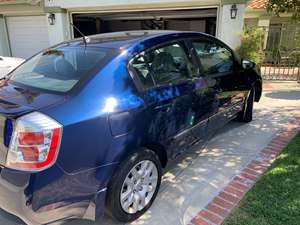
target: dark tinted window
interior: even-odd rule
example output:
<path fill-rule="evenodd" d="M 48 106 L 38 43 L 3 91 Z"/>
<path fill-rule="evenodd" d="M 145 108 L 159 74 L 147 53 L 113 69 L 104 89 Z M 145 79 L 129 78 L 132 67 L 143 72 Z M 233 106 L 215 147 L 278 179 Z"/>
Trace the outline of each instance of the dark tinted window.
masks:
<path fill-rule="evenodd" d="M 226 48 L 213 42 L 201 40 L 202 41 L 193 41 L 193 44 L 198 56 L 199 56 L 205 75 L 209 75 L 227 73 L 231 72 L 233 68 L 233 60 L 232 53 Z"/>
<path fill-rule="evenodd" d="M 154 86 L 154 83 L 153 78 L 150 73 L 150 66 L 148 62 L 147 61 L 146 56 L 147 55 L 143 54 L 134 59 L 131 65 L 135 72 L 138 76 L 144 87 L 147 88 Z"/>
<path fill-rule="evenodd" d="M 196 75 L 198 72 L 196 67 L 192 63 L 186 54 L 184 46 L 180 43 L 175 43 L 168 45 L 152 50 L 146 52 L 137 57 L 131 64 L 132 68 L 135 70 L 141 81 L 145 87 L 150 87 L 154 85 L 154 82 L 159 85 L 172 83 L 189 78 Z"/>
<path fill-rule="evenodd" d="M 16 69 L 10 76 L 10 81 L 16 82 L 28 86 L 42 89 L 48 91 L 52 91 L 64 93 L 71 89 L 94 68 L 103 66 L 108 60 L 112 58 L 114 54 L 113 50 L 98 48 L 61 47 L 63 48 L 52 49 L 45 51 L 35 56 Z"/>

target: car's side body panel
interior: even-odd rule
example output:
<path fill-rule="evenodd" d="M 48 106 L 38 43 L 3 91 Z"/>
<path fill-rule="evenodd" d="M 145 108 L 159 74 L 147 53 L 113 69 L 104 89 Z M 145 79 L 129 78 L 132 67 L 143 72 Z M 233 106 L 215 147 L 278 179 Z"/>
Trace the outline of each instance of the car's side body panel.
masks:
<path fill-rule="evenodd" d="M 64 126 L 60 150 L 56 164 L 52 167 L 44 171 L 36 173 L 22 173 L 4 168 L 1 171 L 0 183 L 4 182 L 10 184 L 9 192 L 17 188 L 20 194 L 18 202 L 23 208 L 15 208 L 15 202 L 10 202 L 1 195 L 5 190 L 0 184 L 0 198 L 1 206 L 8 211 L 21 217 L 27 222 L 36 224 L 40 221 L 46 223 L 67 217 L 80 217 L 86 214 L 86 208 L 92 209 L 92 217 L 101 215 L 105 198 L 105 193 L 113 174 L 117 171 L 119 163 L 135 151 L 143 147 L 158 146 L 162 156 L 166 155 L 168 160 L 172 159 L 181 153 L 197 140 L 205 138 L 208 134 L 233 118 L 240 111 L 249 92 L 254 85 L 261 89 L 261 80 L 258 73 L 252 72 L 244 72 L 237 57 L 234 55 L 235 65 L 235 72 L 227 76 L 204 77 L 200 74 L 196 79 L 192 79 L 179 83 L 162 86 L 156 86 L 150 89 L 144 89 L 134 73 L 130 72 L 129 64 L 130 60 L 145 50 L 167 43 L 185 40 L 190 55 L 195 59 L 195 55 L 188 40 L 195 38 L 208 38 L 215 39 L 206 35 L 195 33 L 172 33 L 161 35 L 156 35 L 137 40 L 129 45 L 122 48 L 120 54 L 112 60 L 102 69 L 89 78 L 81 88 L 64 97 L 28 91 L 10 86 L 0 86 L 0 96 L 4 95 L 5 91 L 11 89 L 17 96 L 11 101 L 19 106 L 10 108 L 4 103 L 0 105 L 0 113 L 16 117 L 33 110 L 43 113 L 54 119 Z M 200 62 L 194 62 L 197 67 L 201 70 Z M 43 105 L 45 101 L 53 104 Z M 14 183 L 17 179 L 20 183 Z"/>

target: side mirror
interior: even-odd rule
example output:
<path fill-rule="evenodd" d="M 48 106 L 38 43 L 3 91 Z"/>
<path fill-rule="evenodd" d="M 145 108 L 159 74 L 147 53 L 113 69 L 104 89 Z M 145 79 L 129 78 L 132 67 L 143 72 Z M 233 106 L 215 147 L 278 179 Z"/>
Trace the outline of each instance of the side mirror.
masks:
<path fill-rule="evenodd" d="M 256 64 L 252 61 L 244 59 L 242 61 L 242 67 L 246 70 L 252 69 L 255 68 Z"/>

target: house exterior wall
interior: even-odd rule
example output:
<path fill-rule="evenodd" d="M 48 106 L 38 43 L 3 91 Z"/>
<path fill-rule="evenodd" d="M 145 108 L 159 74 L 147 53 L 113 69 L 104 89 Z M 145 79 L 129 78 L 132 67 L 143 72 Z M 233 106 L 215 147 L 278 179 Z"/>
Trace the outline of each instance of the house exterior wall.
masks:
<path fill-rule="evenodd" d="M 10 55 L 8 38 L 5 21 L 5 17 L 9 16 L 28 15 L 44 15 L 46 21 L 50 12 L 55 14 L 55 25 L 47 25 L 50 44 L 53 45 L 72 38 L 72 30 L 70 24 L 71 13 L 89 13 L 118 12 L 164 10 L 187 9 L 218 8 L 217 29 L 217 37 L 221 39 L 233 48 L 239 47 L 240 39 L 239 34 L 242 32 L 243 28 L 245 6 L 246 0 L 146 0 L 142 2 L 139 0 L 111 0 L 113 1 L 99 0 L 43 0 L 39 1 L 35 0 L 30 1 L 26 0 L 7 0 L 9 1 L 2 0 L 0 3 L 0 26 L 0 55 Z M 236 19 L 230 19 L 230 11 L 232 4 L 237 4 L 238 8 L 238 15 Z"/>
<path fill-rule="evenodd" d="M 60 13 L 55 13 L 55 24 L 53 25 L 49 25 L 49 23 L 47 23 L 48 28 L 49 40 L 51 46 L 67 40 L 71 39 L 71 35 L 69 27 L 69 18 L 67 13 L 63 12 L 58 12 Z"/>
<path fill-rule="evenodd" d="M 235 19 L 231 19 L 230 8 L 231 10 L 231 4 L 228 4 L 221 6 L 219 12 L 219 17 L 218 22 L 219 20 L 218 38 L 219 38 L 227 44 L 234 49 L 236 49 L 240 44 L 241 43 L 240 38 L 240 34 L 242 33 L 244 24 L 244 20 L 245 4 L 237 4 L 238 13 L 237 14 L 237 18 Z"/>
<path fill-rule="evenodd" d="M 248 27 L 254 27 L 259 28 L 263 30 L 265 34 L 264 47 L 265 50 L 269 44 L 268 43 L 270 30 L 270 26 L 274 24 L 282 24 L 282 25 L 291 23 L 291 19 L 292 15 L 291 13 L 285 13 L 280 15 L 280 17 L 276 16 L 273 14 L 266 11 L 267 10 L 263 8 L 257 9 L 253 9 L 249 7 L 247 7 L 245 13 L 245 26 Z M 291 34 L 292 35 L 293 31 Z"/>

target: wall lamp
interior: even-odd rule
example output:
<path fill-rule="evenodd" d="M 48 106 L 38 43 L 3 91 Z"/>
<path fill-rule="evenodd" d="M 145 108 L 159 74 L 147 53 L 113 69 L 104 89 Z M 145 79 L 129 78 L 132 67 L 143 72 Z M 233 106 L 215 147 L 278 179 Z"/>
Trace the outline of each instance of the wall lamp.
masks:
<path fill-rule="evenodd" d="M 236 19 L 237 15 L 238 9 L 236 4 L 233 4 L 231 7 L 230 11 L 231 15 L 231 19 Z"/>
<path fill-rule="evenodd" d="M 53 13 L 49 13 L 48 17 L 48 21 L 49 25 L 54 25 L 55 23 L 55 14 Z"/>

